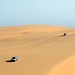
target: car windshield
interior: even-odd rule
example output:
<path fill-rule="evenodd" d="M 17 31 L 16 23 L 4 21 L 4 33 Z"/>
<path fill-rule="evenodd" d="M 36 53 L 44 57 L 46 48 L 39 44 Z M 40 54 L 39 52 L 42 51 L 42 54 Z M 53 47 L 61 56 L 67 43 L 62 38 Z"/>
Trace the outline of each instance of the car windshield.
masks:
<path fill-rule="evenodd" d="M 15 57 L 12 57 L 12 59 L 15 59 Z"/>

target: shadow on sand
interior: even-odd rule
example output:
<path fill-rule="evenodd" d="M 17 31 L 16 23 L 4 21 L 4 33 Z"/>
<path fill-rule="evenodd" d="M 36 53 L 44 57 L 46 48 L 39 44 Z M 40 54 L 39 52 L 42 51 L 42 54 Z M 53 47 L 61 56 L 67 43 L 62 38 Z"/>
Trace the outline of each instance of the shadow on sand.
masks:
<path fill-rule="evenodd" d="M 7 63 L 12 62 L 16 62 L 13 60 L 8 60 L 4 62 L 9 62 Z"/>
<path fill-rule="evenodd" d="M 62 37 L 64 37 L 64 35 L 59 36 Z"/>

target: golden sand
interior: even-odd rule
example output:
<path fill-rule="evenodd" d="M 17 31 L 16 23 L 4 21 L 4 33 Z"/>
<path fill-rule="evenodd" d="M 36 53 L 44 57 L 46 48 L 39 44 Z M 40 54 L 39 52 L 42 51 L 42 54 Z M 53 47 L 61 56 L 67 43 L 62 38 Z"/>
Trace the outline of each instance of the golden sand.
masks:
<path fill-rule="evenodd" d="M 69 27 L 60 26 L 50 25 L 17 25 L 15 26 L 10 26 L 0 27 L 0 75 L 75 75 L 74 69 L 75 65 L 74 67 L 75 59 L 74 61 L 75 55 L 74 57 L 75 53 L 75 28 Z M 6 62 L 6 61 L 11 59 L 12 56 L 18 56 L 19 60 L 15 62 Z M 68 35 L 64 37 L 63 35 L 65 31 Z"/>

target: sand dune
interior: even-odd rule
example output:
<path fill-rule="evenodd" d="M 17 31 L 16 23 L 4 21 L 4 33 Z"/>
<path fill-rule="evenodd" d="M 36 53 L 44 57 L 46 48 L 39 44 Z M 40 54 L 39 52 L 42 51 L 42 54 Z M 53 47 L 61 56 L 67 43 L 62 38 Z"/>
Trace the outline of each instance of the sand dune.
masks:
<path fill-rule="evenodd" d="M 75 55 L 73 56 L 72 56 L 65 60 L 59 64 L 53 69 L 49 75 L 75 75 Z"/>
<path fill-rule="evenodd" d="M 70 64 L 74 62 L 75 52 L 75 46 L 74 48 L 75 42 L 75 28 L 69 27 L 60 26 L 50 25 L 18 25 L 14 26 L 10 26 L 0 27 L 0 75 L 63 75 L 61 74 L 68 75 L 74 75 L 74 64 Z M 11 59 L 12 56 L 18 56 L 19 60 L 17 62 L 7 63 L 6 61 Z M 66 32 L 68 33 L 68 36 L 65 36 L 64 38 L 63 33 Z M 66 69 L 64 69 L 63 71 L 62 67 Z M 67 58 L 72 57 L 69 59 Z M 74 60 L 71 60 L 72 59 Z M 63 66 L 64 64 L 64 67 Z"/>

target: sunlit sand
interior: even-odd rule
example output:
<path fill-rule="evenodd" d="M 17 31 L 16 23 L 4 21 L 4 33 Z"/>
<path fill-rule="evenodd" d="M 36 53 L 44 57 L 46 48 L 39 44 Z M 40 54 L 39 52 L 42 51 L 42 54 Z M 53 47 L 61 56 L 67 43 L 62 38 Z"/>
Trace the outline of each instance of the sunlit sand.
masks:
<path fill-rule="evenodd" d="M 74 66 L 75 60 L 75 28 L 69 27 L 60 26 L 50 25 L 40 25 L 36 24 L 38 25 L 22 25 L 10 26 L 0 27 L 0 75 L 75 75 L 74 68 L 75 70 L 75 64 Z M 18 57 L 18 61 L 14 62 L 7 62 L 5 61 L 12 59 L 10 58 L 14 56 L 16 56 Z M 67 35 L 68 36 L 63 36 L 66 31 Z"/>

